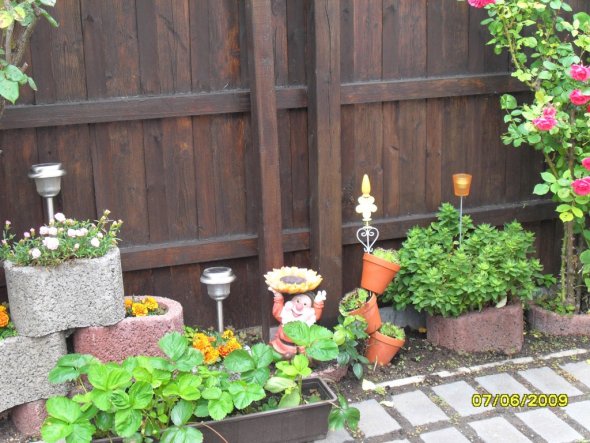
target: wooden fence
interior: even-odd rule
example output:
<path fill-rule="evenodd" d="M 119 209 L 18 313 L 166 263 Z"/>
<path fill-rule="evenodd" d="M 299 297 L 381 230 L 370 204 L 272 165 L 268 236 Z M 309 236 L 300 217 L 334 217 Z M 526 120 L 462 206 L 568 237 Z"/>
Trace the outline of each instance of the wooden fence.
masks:
<path fill-rule="evenodd" d="M 498 224 L 517 218 L 538 233 L 538 252 L 549 269 L 555 269 L 559 241 L 552 205 L 530 195 L 543 161 L 528 149 L 507 149 L 498 139 L 504 128 L 497 95 L 508 91 L 519 93 L 525 89 L 508 75 L 508 60 L 483 45 L 488 37 L 479 23 L 486 13 L 454 0 L 135 0 L 59 0 L 55 11 L 60 29 L 42 25 L 35 31 L 29 56 L 30 72 L 40 90 L 24 93 L 19 105 L 9 108 L 0 122 L 0 219 L 11 219 L 17 232 L 43 223 L 42 203 L 26 173 L 33 163 L 61 160 L 67 172 L 57 206 L 70 217 L 94 218 L 106 208 L 125 222 L 121 237 L 127 293 L 167 295 L 183 303 L 187 324 L 213 325 L 215 308 L 198 279 L 204 267 L 220 264 L 232 266 L 238 278 L 226 303 L 226 321 L 238 327 L 269 324 L 271 297 L 260 278 L 263 271 L 282 264 L 319 267 L 328 291 L 327 320 L 335 319 L 337 298 L 358 284 L 362 254 L 354 236 L 361 219 L 354 211 L 363 173 L 369 174 L 379 210 L 375 220 L 386 245 L 399 245 L 409 227 L 429 222 L 441 201 L 453 201 L 451 173 L 468 171 L 474 175 L 472 191 L 464 206 L 479 220 Z"/>

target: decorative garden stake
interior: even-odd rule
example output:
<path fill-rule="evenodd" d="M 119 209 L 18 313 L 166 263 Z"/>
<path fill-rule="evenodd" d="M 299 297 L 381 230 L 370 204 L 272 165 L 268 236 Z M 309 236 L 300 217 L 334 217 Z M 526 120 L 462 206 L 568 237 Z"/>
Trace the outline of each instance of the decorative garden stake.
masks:
<path fill-rule="evenodd" d="M 470 191 L 470 186 L 472 178 L 470 174 L 463 173 L 453 174 L 454 194 L 460 198 L 459 225 L 459 241 L 461 246 L 462 240 L 462 228 L 463 206 L 462 204 L 464 196 L 468 196 Z"/>
<path fill-rule="evenodd" d="M 40 164 L 32 165 L 31 169 L 28 175 L 31 178 L 35 180 L 36 190 L 44 199 L 45 197 L 48 222 L 54 221 L 54 214 L 53 197 L 57 196 L 61 189 L 61 177 L 67 173 L 63 168 L 61 163 L 44 163 Z"/>
<path fill-rule="evenodd" d="M 217 302 L 217 309 L 218 331 L 222 334 L 224 330 L 223 311 L 223 300 L 229 296 L 230 292 L 230 284 L 234 281 L 236 277 L 231 268 L 227 267 L 211 267 L 204 270 L 200 280 L 203 283 L 207 286 L 208 295 Z"/>
<path fill-rule="evenodd" d="M 364 174 L 362 182 L 362 194 L 358 199 L 359 203 L 356 208 L 356 212 L 363 215 L 362 221 L 364 222 L 364 226 L 357 230 L 357 238 L 364 247 L 364 251 L 367 253 L 372 253 L 373 247 L 379 236 L 379 232 L 378 229 L 370 225 L 372 219 L 371 214 L 377 211 L 377 206 L 374 204 L 375 200 L 370 194 L 371 189 L 368 174 Z"/>

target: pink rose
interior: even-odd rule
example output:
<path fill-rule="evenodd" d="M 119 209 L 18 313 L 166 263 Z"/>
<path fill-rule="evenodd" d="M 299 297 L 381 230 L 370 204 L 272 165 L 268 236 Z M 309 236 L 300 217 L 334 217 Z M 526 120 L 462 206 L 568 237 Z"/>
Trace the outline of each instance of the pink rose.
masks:
<path fill-rule="evenodd" d="M 573 79 L 584 82 L 588 80 L 590 77 L 590 69 L 582 65 L 573 64 L 570 69 L 570 74 Z"/>
<path fill-rule="evenodd" d="M 572 184 L 572 187 L 575 193 L 581 196 L 585 196 L 590 194 L 590 177 L 575 180 Z"/>
<path fill-rule="evenodd" d="M 532 121 L 535 127 L 540 131 L 548 131 L 552 129 L 557 123 L 556 119 L 550 116 L 544 116 L 534 119 Z"/>
<path fill-rule="evenodd" d="M 575 90 L 571 92 L 569 97 L 571 101 L 573 104 L 578 106 L 587 104 L 590 100 L 590 95 L 585 95 L 578 89 Z"/>
<path fill-rule="evenodd" d="M 542 113 L 543 117 L 549 117 L 554 118 L 556 114 L 556 109 L 552 106 L 548 106 L 544 108 Z"/>
<path fill-rule="evenodd" d="M 586 169 L 590 171 L 590 157 L 589 157 L 582 159 L 582 166 Z"/>
<path fill-rule="evenodd" d="M 495 3 L 496 0 L 468 0 L 468 3 L 472 6 L 478 8 L 482 8 L 489 4 L 491 4 Z"/>

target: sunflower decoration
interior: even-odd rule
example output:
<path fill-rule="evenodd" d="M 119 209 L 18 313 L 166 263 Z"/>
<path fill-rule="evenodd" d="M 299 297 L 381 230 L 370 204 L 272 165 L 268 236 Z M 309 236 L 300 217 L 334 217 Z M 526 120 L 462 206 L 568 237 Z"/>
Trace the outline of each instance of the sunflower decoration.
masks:
<path fill-rule="evenodd" d="M 312 291 L 318 287 L 322 281 L 322 278 L 317 272 L 310 269 L 295 267 L 283 267 L 269 272 L 264 276 L 267 285 L 274 290 L 281 293 L 294 294 L 299 294 Z"/>

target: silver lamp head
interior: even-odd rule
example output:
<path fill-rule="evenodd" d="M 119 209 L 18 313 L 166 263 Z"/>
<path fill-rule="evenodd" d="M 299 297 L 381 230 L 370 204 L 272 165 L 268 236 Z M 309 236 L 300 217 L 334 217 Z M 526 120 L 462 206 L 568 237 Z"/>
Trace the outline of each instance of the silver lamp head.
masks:
<path fill-rule="evenodd" d="M 44 163 L 42 164 L 37 164 L 32 166 L 28 176 L 35 180 L 36 190 L 42 197 L 47 198 L 54 197 L 58 195 L 61 189 L 61 177 L 67 173 L 63 168 L 61 163 Z"/>
<path fill-rule="evenodd" d="M 208 295 L 214 300 L 221 301 L 228 297 L 230 293 L 230 284 L 237 278 L 230 267 L 212 267 L 204 270 L 200 279 L 201 282 L 208 286 L 207 287 Z"/>

